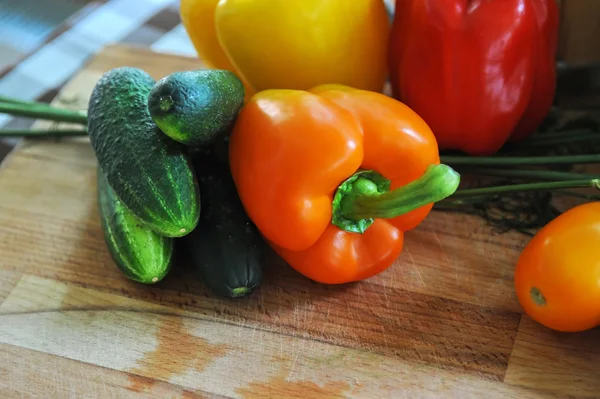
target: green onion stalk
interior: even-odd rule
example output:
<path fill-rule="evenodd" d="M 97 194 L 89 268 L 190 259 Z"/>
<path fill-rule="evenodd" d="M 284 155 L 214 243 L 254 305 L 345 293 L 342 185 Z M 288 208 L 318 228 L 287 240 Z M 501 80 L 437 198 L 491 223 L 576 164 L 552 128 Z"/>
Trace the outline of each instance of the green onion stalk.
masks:
<path fill-rule="evenodd" d="M 513 184 L 488 187 L 459 189 L 451 196 L 452 200 L 468 197 L 485 197 L 523 192 L 542 191 L 552 191 L 579 188 L 589 188 L 600 189 L 600 176 L 585 173 L 565 172 L 528 168 L 529 169 L 512 168 L 516 166 L 568 165 L 600 163 L 600 154 L 584 155 L 534 156 L 495 156 L 485 157 L 463 156 L 441 156 L 440 159 L 442 163 L 455 167 L 462 167 L 463 173 L 469 173 L 486 176 L 510 178 L 532 181 L 527 183 Z"/>
<path fill-rule="evenodd" d="M 83 126 L 80 128 L 61 128 L 39 129 L 0 129 L 0 138 L 29 137 L 56 137 L 79 136 L 87 135 L 87 111 L 77 111 L 60 108 L 44 103 L 32 101 L 25 101 L 8 97 L 0 96 L 0 114 L 6 114 L 14 116 L 58 122 L 70 123 Z"/>
<path fill-rule="evenodd" d="M 510 167 L 521 166 L 562 164 L 583 164 L 600 163 L 600 154 L 588 155 L 520 156 L 505 155 L 484 157 L 444 155 L 440 157 L 440 162 L 454 168 L 462 168 L 465 172 L 482 175 L 530 180 L 530 183 L 513 184 L 480 188 L 472 188 L 458 189 L 445 200 L 455 200 L 460 204 L 466 197 L 475 199 L 512 193 L 535 191 L 551 191 L 586 187 L 600 189 L 600 176 L 585 174 L 532 169 L 516 169 Z M 16 116 L 83 125 L 82 128 L 25 130 L 21 129 L 0 129 L 0 137 L 42 137 L 81 136 L 86 135 L 87 115 L 86 111 L 77 111 L 60 108 L 44 103 L 14 99 L 0 96 L 0 112 Z M 578 141 L 599 140 L 600 133 L 587 130 L 547 133 L 536 135 L 515 146 L 519 148 L 530 148 L 547 145 L 562 145 Z"/>
<path fill-rule="evenodd" d="M 16 100 L 8 101 L 0 97 L 0 113 L 11 114 L 9 115 L 24 117 L 60 122 L 64 122 L 85 125 L 87 124 L 87 112 L 83 111 L 76 111 L 54 107 L 48 104 L 33 102 L 24 102 Z"/>

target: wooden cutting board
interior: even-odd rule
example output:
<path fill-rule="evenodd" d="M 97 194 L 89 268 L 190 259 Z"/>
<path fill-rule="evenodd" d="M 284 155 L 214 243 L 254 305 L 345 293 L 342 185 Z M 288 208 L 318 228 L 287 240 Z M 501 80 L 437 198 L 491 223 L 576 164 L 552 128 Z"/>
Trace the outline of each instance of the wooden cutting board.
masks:
<path fill-rule="evenodd" d="M 517 233 L 497 234 L 479 218 L 434 212 L 420 227 L 406 235 L 405 250 L 392 268 L 370 280 L 342 286 L 324 286 L 305 279 L 271 254 L 263 286 L 249 298 L 227 301 L 210 295 L 194 275 L 189 263 L 180 261 L 165 280 L 154 287 L 129 282 L 115 267 L 105 247 L 97 213 L 95 181 L 96 162 L 87 138 L 25 141 L 6 159 L 0 170 L 0 398 L 27 397 L 54 398 L 118 398 L 137 397 L 182 398 L 226 397 L 237 398 L 566 398 L 600 398 L 600 330 L 576 334 L 560 334 L 544 328 L 522 314 L 513 289 L 513 271 L 518 255 L 529 238 Z M 96 81 L 109 68 L 128 65 L 142 68 L 158 78 L 174 71 L 201 67 L 199 60 L 156 54 L 140 49 L 117 46 L 106 48 L 66 85 L 55 103 L 82 110 Z"/>

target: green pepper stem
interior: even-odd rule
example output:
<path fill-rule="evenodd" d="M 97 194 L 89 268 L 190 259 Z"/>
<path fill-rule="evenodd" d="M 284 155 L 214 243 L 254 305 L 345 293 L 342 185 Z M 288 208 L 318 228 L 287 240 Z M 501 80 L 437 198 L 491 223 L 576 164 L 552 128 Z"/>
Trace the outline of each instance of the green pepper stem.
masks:
<path fill-rule="evenodd" d="M 565 172 L 545 170 L 525 169 L 488 168 L 475 168 L 471 169 L 467 168 L 462 172 L 489 176 L 502 177 L 513 177 L 522 178 L 530 180 L 548 180 L 552 181 L 559 180 L 577 180 L 592 179 L 597 176 L 581 173 Z"/>
<path fill-rule="evenodd" d="M 76 111 L 54 107 L 45 104 L 31 103 L 24 103 L 14 101 L 16 102 L 0 102 L 0 113 L 10 114 L 8 115 L 27 117 L 39 119 L 50 120 L 60 122 L 66 122 L 87 125 L 87 115 L 85 111 Z"/>
<path fill-rule="evenodd" d="M 359 172 L 345 182 L 339 187 L 334 200 L 334 208 L 333 223 L 347 231 L 364 232 L 375 218 L 393 218 L 407 213 L 425 205 L 442 200 L 454 193 L 460 182 L 460 175 L 450 167 L 444 164 L 430 165 L 420 178 L 404 186 L 389 191 L 389 181 L 385 182 L 380 175 L 374 178 L 375 172 Z"/>
<path fill-rule="evenodd" d="M 503 156 L 480 157 L 474 156 L 440 156 L 441 162 L 451 165 L 485 165 L 489 166 L 494 165 L 498 166 L 515 165 L 533 165 L 556 164 L 573 164 L 596 163 L 600 163 L 600 154 L 593 154 L 589 155 L 548 156 L 521 157 Z"/>
<path fill-rule="evenodd" d="M 87 135 L 87 129 L 82 129 L 16 129 L 0 129 L 0 137 L 55 137 L 78 136 L 83 136 Z"/>
<path fill-rule="evenodd" d="M 559 189 L 574 188 L 593 188 L 600 189 L 600 178 L 593 179 L 558 181 L 534 183 L 507 185 L 491 187 L 467 189 L 458 190 L 451 195 L 449 199 L 456 198 L 493 195 L 531 191 L 551 191 Z"/>

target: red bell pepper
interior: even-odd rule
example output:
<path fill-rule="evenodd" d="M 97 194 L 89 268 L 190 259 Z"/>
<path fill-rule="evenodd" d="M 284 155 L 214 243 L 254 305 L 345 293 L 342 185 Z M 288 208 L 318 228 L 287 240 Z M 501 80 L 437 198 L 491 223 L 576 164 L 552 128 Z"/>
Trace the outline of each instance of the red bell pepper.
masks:
<path fill-rule="evenodd" d="M 435 135 L 441 149 L 461 150 L 471 155 L 490 155 L 496 152 L 508 141 L 520 140 L 534 132 L 548 114 L 554 98 L 556 82 L 556 57 L 559 23 L 559 11 L 555 0 L 397 0 L 388 55 L 393 96 L 412 108 L 428 123 Z"/>

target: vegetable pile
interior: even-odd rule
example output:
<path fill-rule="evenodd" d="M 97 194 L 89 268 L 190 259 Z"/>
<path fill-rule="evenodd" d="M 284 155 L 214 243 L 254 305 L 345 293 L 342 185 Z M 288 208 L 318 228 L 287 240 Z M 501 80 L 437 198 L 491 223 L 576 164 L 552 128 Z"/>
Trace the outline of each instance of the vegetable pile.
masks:
<path fill-rule="evenodd" d="M 218 294 L 230 297 L 240 297 L 250 293 L 260 284 L 262 277 L 261 238 L 244 211 L 225 163 L 205 148 L 226 137 L 243 103 L 244 89 L 239 79 L 229 71 L 207 70 L 176 72 L 156 82 L 145 72 L 137 68 L 123 67 L 107 71 L 96 84 L 90 98 L 87 116 L 88 134 L 98 162 L 98 191 L 101 217 L 105 240 L 115 262 L 127 277 L 142 283 L 156 283 L 166 276 L 171 267 L 176 239 L 180 238 L 207 287 Z M 195 156 L 182 143 L 195 147 Z"/>
<path fill-rule="evenodd" d="M 226 140 L 243 103 L 245 87 L 232 72 L 216 70 L 180 71 L 167 76 L 157 82 L 140 68 L 122 67 L 107 71 L 96 84 L 90 96 L 87 113 L 76 119 L 75 114 L 48 107 L 46 116 L 50 119 L 84 123 L 98 162 L 97 175 L 98 203 L 104 237 L 113 260 L 126 277 L 141 283 L 153 284 L 162 280 L 171 270 L 176 247 L 187 251 L 205 285 L 213 292 L 228 297 L 240 297 L 250 294 L 262 281 L 262 239 L 243 209 L 225 159 L 220 159 L 214 148 Z M 25 109 L 37 111 L 44 106 L 29 104 Z"/>
<path fill-rule="evenodd" d="M 106 72 L 92 91 L 87 112 L 66 111 L 43 104 L 0 98 L 0 112 L 85 125 L 88 130 L 0 131 L 0 135 L 89 135 L 98 163 L 98 199 L 104 237 L 114 261 L 126 277 L 148 285 L 162 280 L 170 271 L 174 252 L 180 248 L 188 253 L 205 285 L 214 293 L 231 298 L 248 295 L 262 282 L 264 245 L 268 245 L 295 270 L 318 283 L 339 284 L 367 279 L 389 268 L 402 251 L 404 233 L 418 227 L 432 210 L 476 213 L 497 226 L 534 231 L 515 268 L 516 294 L 526 313 L 552 330 L 579 331 L 600 325 L 600 263 L 595 255 L 600 229 L 599 196 L 584 197 L 592 202 L 561 212 L 551 207 L 552 194 L 574 195 L 567 188 L 600 187 L 599 176 L 570 171 L 571 165 L 600 162 L 598 124 L 566 127 L 551 123 L 556 82 L 556 56 L 559 16 L 555 0 L 444 0 L 431 7 L 430 0 L 398 0 L 393 14 L 379 0 L 303 2 L 214 0 L 181 0 L 181 19 L 200 56 L 212 69 L 175 72 L 156 81 L 142 70 L 125 66 Z M 383 94 L 386 73 L 391 83 L 391 95 Z"/>
<path fill-rule="evenodd" d="M 84 123 L 98 162 L 98 194 L 104 237 L 115 263 L 129 279 L 148 284 L 159 282 L 170 272 L 177 239 L 191 258 L 208 289 L 229 298 L 248 295 L 261 283 L 265 242 L 291 266 L 309 279 L 323 283 L 338 284 L 366 279 L 390 267 L 402 250 L 404 232 L 416 228 L 431 211 L 434 203 L 452 195 L 460 184 L 460 175 L 447 165 L 441 164 L 436 139 L 427 124 L 407 106 L 385 94 L 339 85 L 320 85 L 309 90 L 263 90 L 244 104 L 245 88 L 233 72 L 213 69 L 175 72 L 156 81 L 143 70 L 122 66 L 106 72 L 93 87 L 86 115 L 39 105 L 22 105 L 21 109 L 34 109 L 50 119 Z M 224 146 L 224 154 L 216 150 Z"/>

